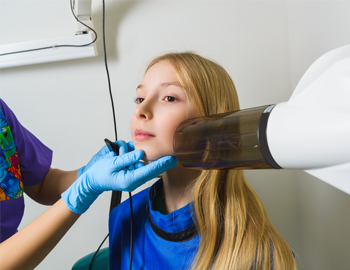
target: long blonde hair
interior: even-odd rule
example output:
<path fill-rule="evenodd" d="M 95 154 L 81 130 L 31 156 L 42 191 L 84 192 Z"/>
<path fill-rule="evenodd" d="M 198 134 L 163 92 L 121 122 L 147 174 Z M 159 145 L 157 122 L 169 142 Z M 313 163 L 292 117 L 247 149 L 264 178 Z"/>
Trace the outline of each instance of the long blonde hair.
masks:
<path fill-rule="evenodd" d="M 193 187 L 193 193 L 196 222 L 200 236 L 200 242 L 197 254 L 192 266 L 192 270 L 213 269 L 261 269 L 265 270 L 276 269 L 296 269 L 296 264 L 291 249 L 274 227 L 270 221 L 261 200 L 246 180 L 242 170 L 203 170 Z M 149 64 L 146 71 L 155 64 L 164 60 L 169 62 L 174 68 L 180 82 L 188 97 L 194 105 L 201 116 L 221 113 L 240 109 L 238 98 L 234 84 L 228 73 L 219 65 L 192 52 L 170 53 L 156 58 Z"/>

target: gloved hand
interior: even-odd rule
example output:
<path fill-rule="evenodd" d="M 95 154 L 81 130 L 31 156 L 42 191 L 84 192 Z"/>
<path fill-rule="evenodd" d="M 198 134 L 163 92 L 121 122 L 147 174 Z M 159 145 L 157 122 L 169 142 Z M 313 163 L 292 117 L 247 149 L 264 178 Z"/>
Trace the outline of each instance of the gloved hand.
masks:
<path fill-rule="evenodd" d="M 109 149 L 107 145 L 105 145 L 91 158 L 87 165 L 82 167 L 79 169 L 77 178 L 78 178 L 85 172 L 96 162 L 101 159 L 102 159 L 108 154 L 112 152 L 113 154 L 114 152 Z M 134 150 L 133 142 L 131 141 L 127 143 L 124 141 L 120 140 L 115 142 L 119 147 L 119 155 L 121 155 L 133 150 Z"/>
<path fill-rule="evenodd" d="M 175 166 L 177 162 L 176 158 L 169 156 L 163 157 L 145 166 L 140 160 L 145 153 L 141 150 L 136 150 L 125 154 L 117 156 L 111 152 L 104 158 L 99 160 L 84 173 L 61 195 L 67 206 L 75 213 L 80 214 L 84 213 L 95 200 L 102 192 L 111 190 L 128 191 L 132 191 L 143 184 L 169 169 Z"/>

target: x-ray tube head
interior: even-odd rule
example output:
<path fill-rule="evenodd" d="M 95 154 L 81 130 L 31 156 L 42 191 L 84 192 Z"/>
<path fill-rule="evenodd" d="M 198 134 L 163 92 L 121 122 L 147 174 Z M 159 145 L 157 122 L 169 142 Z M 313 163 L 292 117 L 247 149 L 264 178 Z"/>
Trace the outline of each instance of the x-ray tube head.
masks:
<path fill-rule="evenodd" d="M 266 130 L 268 119 L 274 105 L 259 107 L 207 116 L 189 119 L 180 124 L 175 133 L 174 138 L 174 152 L 180 164 L 185 167 L 197 169 L 262 169 L 281 168 L 272 157 L 267 144 Z"/>
<path fill-rule="evenodd" d="M 325 54 L 314 62 L 300 80 L 289 101 L 273 105 L 191 119 L 187 120 L 180 125 L 174 135 L 174 151 L 179 163 L 186 167 L 200 169 L 249 169 L 278 168 L 302 170 L 349 194 L 350 194 L 350 84 L 350 45 L 346 45 Z"/>

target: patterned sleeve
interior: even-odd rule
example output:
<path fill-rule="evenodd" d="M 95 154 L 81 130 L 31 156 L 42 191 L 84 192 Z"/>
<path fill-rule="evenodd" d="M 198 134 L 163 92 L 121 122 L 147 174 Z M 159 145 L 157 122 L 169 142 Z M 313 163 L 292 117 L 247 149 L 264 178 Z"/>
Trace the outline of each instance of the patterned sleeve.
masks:
<path fill-rule="evenodd" d="M 25 128 L 21 124 L 17 119 L 15 115 L 2 99 L 0 99 L 0 109 L 5 117 L 11 133 L 13 138 L 14 145 L 16 149 L 24 186 L 28 186 L 36 184 L 42 181 L 50 168 L 52 160 L 52 151 L 47 147 Z M 10 137 L 7 138 L 11 141 Z"/>

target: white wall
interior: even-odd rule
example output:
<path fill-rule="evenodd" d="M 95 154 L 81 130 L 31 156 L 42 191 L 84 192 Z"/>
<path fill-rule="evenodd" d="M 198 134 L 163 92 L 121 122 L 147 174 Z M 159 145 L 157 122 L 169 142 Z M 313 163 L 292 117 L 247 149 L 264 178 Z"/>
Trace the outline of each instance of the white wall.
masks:
<path fill-rule="evenodd" d="M 129 128 L 136 88 L 141 79 L 144 66 L 153 57 L 168 51 L 193 50 L 220 63 L 229 72 L 236 84 L 242 108 L 282 102 L 288 99 L 301 76 L 315 59 L 329 50 L 349 43 L 350 3 L 332 1 L 136 1 L 106 1 L 106 12 L 107 52 L 118 125 L 119 139 L 130 140 Z M 97 42 L 99 57 L 5 69 L 0 72 L 0 86 L 1 96 L 14 111 L 23 124 L 54 151 L 53 167 L 68 170 L 77 168 L 85 164 L 94 153 L 102 147 L 104 138 L 114 139 L 113 123 L 103 60 L 102 41 L 102 1 L 93 1 L 94 25 L 100 37 Z M 301 172 L 265 170 L 247 172 L 247 177 L 261 197 L 275 226 L 296 252 L 302 269 L 346 269 L 350 264 L 348 251 L 350 219 L 349 209 L 350 197 L 320 181 Z M 75 20 L 70 13 L 69 1 L 0 0 L 0 44 L 72 35 L 77 28 Z M 95 250 L 106 234 L 110 194 L 103 194 L 87 213 L 83 215 L 54 250 L 36 269 L 68 269 L 81 257 Z M 26 209 L 21 228 L 46 209 L 26 198 Z"/>

